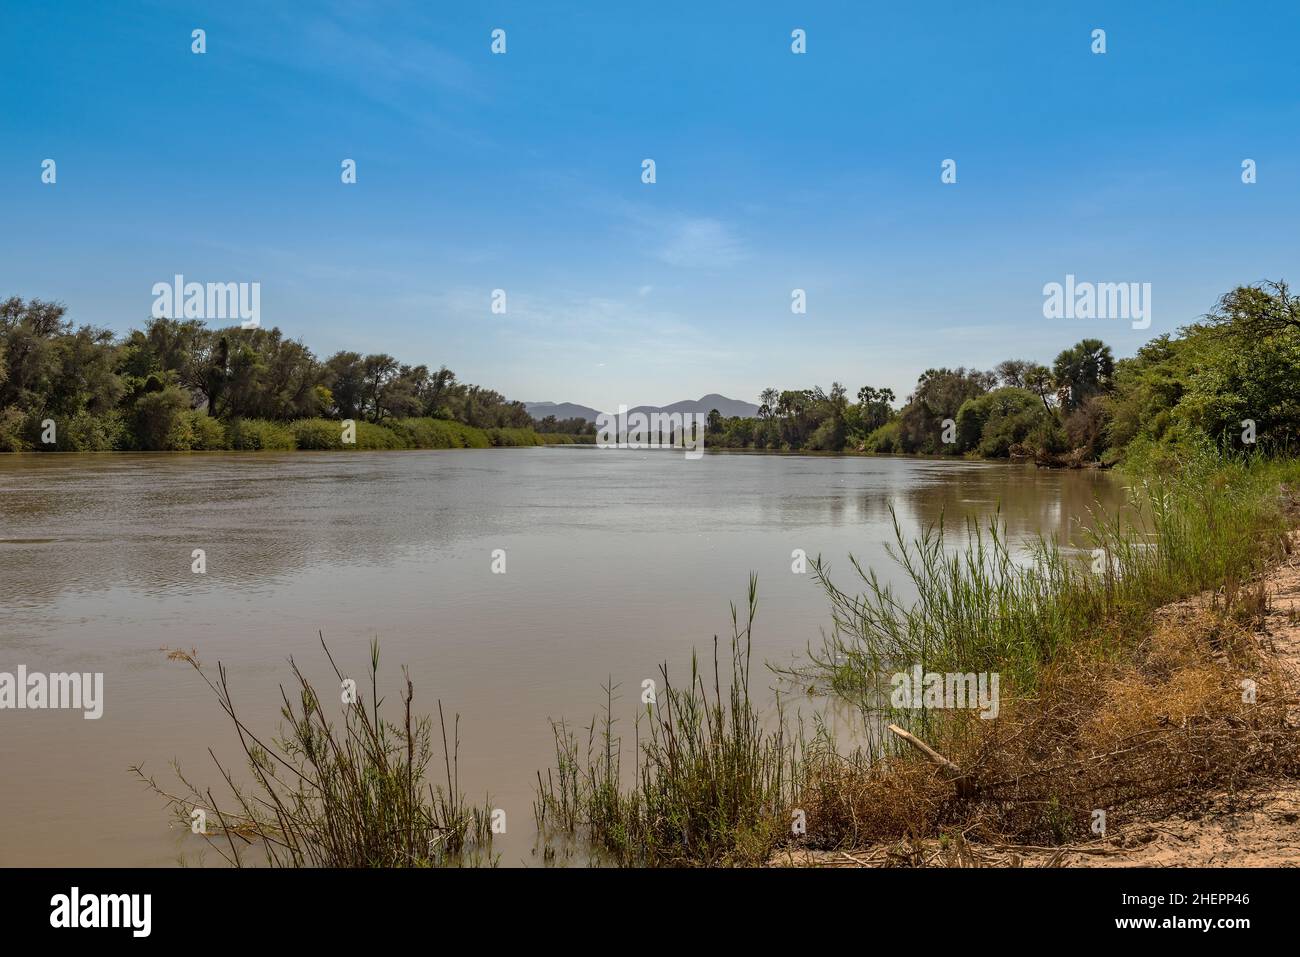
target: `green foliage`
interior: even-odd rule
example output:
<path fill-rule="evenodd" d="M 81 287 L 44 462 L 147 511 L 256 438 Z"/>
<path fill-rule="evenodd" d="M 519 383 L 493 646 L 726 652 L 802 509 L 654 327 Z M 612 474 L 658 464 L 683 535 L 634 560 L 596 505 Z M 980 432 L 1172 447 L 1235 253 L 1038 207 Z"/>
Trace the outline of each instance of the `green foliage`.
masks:
<path fill-rule="evenodd" d="M 596 432 L 595 422 L 578 417 L 560 420 L 554 415 L 549 415 L 534 423 L 534 429 L 540 434 L 557 434 L 573 436 L 595 436 Z"/>
<path fill-rule="evenodd" d="M 361 421 L 356 423 L 355 445 L 346 446 L 360 450 L 395 450 L 409 447 L 403 441 L 402 437 L 392 428 L 367 422 Z"/>
<path fill-rule="evenodd" d="M 487 448 L 493 446 L 525 446 L 542 444 L 541 438 L 530 429 L 478 429 L 453 421 L 429 418 L 405 418 L 389 420 L 382 425 L 355 420 L 355 444 L 342 443 L 342 424 L 338 421 L 323 419 L 298 420 L 289 425 L 299 449 L 328 450 L 444 449 L 467 448 Z"/>
<path fill-rule="evenodd" d="M 0 452 L 18 452 L 25 451 L 28 447 L 28 443 L 24 435 L 26 417 L 22 411 L 14 406 L 0 408 Z"/>
<path fill-rule="evenodd" d="M 1057 355 L 1053 368 L 1053 374 L 1064 411 L 1072 412 L 1094 397 L 1104 394 L 1111 388 L 1115 365 L 1110 348 L 1098 339 L 1086 339 Z"/>
<path fill-rule="evenodd" d="M 492 864 L 492 802 L 472 806 L 458 785 L 459 715 L 448 725 L 440 702 L 436 730 L 431 717 L 414 712 L 414 685 L 404 670 L 399 701 L 393 702 L 380 696 L 378 640 L 371 643 L 369 674 L 362 674 L 355 701 L 340 706 L 337 689 L 320 694 L 291 659 L 294 690 L 282 692 L 282 726 L 278 735 L 246 725 L 228 683 L 228 670 L 218 662 L 216 676 L 209 676 L 192 653 L 176 650 L 167 656 L 190 664 L 213 694 L 243 748 L 245 775 L 232 775 L 217 761 L 224 787 L 195 787 L 174 761 L 178 787 L 163 788 L 138 766 L 131 769 L 170 809 L 178 823 L 187 828 L 196 807 L 207 812 L 207 826 L 201 839 L 231 867 L 243 866 L 250 852 L 269 867 L 432 867 Z M 335 689 L 345 678 L 322 639 L 322 647 L 335 675 Z M 442 754 L 434 756 L 438 739 Z"/>
<path fill-rule="evenodd" d="M 897 453 L 902 451 L 901 438 L 900 434 L 901 428 L 899 421 L 895 420 L 877 428 L 866 437 L 864 444 L 865 451 L 884 454 Z"/>
<path fill-rule="evenodd" d="M 315 418 L 298 420 L 290 423 L 289 427 L 294 437 L 296 447 L 301 450 L 341 450 L 346 448 L 342 443 L 342 428 L 340 422 L 326 419 Z"/>
<path fill-rule="evenodd" d="M 207 328 L 202 321 L 156 318 L 117 341 L 109 331 L 88 326 L 72 327 L 61 304 L 14 298 L 0 302 L 0 450 L 192 450 L 470 448 L 538 443 L 523 405 L 487 388 L 458 382 L 450 369 L 404 364 L 385 354 L 339 353 L 322 363 L 302 342 L 285 338 L 279 329 Z M 341 423 L 320 418 L 325 413 L 356 420 L 356 444 L 341 445 Z M 55 421 L 57 442 L 51 446 L 39 441 L 46 418 Z M 587 423 L 564 423 L 573 434 L 593 431 Z"/>
<path fill-rule="evenodd" d="M 189 414 L 190 430 L 192 436 L 191 449 L 197 451 L 208 451 L 225 450 L 230 448 L 226 427 L 222 422 L 198 410 L 191 410 Z"/>
<path fill-rule="evenodd" d="M 977 398 L 967 400 L 960 409 L 956 419 L 958 452 L 975 451 L 987 458 L 1007 457 L 1015 446 L 1022 446 L 1037 429 L 1050 422 L 1050 416 L 1037 395 L 1023 388 L 1008 387 L 995 390 Z"/>
<path fill-rule="evenodd" d="M 58 450 L 322 449 L 479 448 L 591 440 L 595 426 L 583 420 L 545 419 L 535 427 L 550 438 L 539 438 L 523 406 L 492 390 L 459 382 L 449 369 L 404 364 L 388 354 L 338 353 L 322 362 L 301 342 L 286 339 L 278 329 L 208 329 L 198 320 L 155 319 L 118 341 L 107 330 L 71 324 L 58 303 L 12 298 L 0 303 L 0 451 L 40 449 L 41 421 L 55 420 Z M 1029 454 L 1056 464 L 1115 463 L 1132 450 L 1147 458 L 1198 448 L 1202 439 L 1250 453 L 1292 447 L 1300 433 L 1300 299 L 1280 282 L 1239 287 L 1225 294 L 1205 320 L 1148 342 L 1132 357 L 1116 361 L 1102 341 L 1088 338 L 1058 353 L 1051 368 L 1031 360 L 1007 359 L 994 372 L 943 368 L 926 370 L 897 413 L 892 391 L 864 385 L 850 403 L 845 387 L 763 391 L 757 417 L 709 416 L 707 445 L 718 448 L 964 454 L 997 457 Z M 356 444 L 341 444 L 341 419 L 356 421 Z M 955 422 L 957 441 L 943 442 L 948 419 Z"/>
<path fill-rule="evenodd" d="M 916 390 L 899 416 L 900 428 L 899 434 L 902 451 L 932 454 L 955 454 L 961 451 L 957 443 L 943 442 L 945 420 L 955 420 L 964 402 L 983 395 L 996 384 L 996 374 L 964 369 L 927 369 L 919 379 Z"/>
<path fill-rule="evenodd" d="M 871 453 L 969 454 L 990 458 L 1030 455 L 1047 464 L 1116 464 L 1132 453 L 1149 462 L 1199 449 L 1206 438 L 1219 447 L 1252 453 L 1293 449 L 1300 434 L 1300 301 L 1280 282 L 1239 287 L 1222 297 L 1206 320 L 1149 341 L 1132 357 L 1115 361 L 1107 344 L 1087 338 L 1058 353 L 1051 368 L 1031 360 L 1007 359 L 991 373 L 963 368 L 925 370 L 901 411 L 892 412 L 893 393 L 865 385 L 855 405 L 845 402 L 843 387 L 833 383 L 831 391 L 764 389 L 757 417 L 720 420 L 710 432 L 709 443 L 716 447 L 836 451 L 851 449 Z M 955 424 L 956 442 L 943 442 L 947 419 Z"/>
<path fill-rule="evenodd" d="M 800 677 L 814 680 L 875 711 L 883 707 L 878 676 L 920 662 L 927 671 L 993 671 L 1002 673 L 1005 692 L 1030 693 L 1047 666 L 1083 643 L 1142 635 L 1155 608 L 1228 582 L 1246 582 L 1286 550 L 1288 525 L 1279 492 L 1282 484 L 1300 479 L 1300 467 L 1293 461 L 1224 459 L 1209 446 L 1179 457 L 1157 473 L 1135 474 L 1130 501 L 1119 516 L 1095 512 L 1085 534 L 1099 552 L 1102 571 L 1050 541 L 1031 542 L 1032 562 L 1018 560 L 997 516 L 985 527 L 969 523 L 963 547 L 955 550 L 943 522 L 927 527 L 910 543 L 896 519 L 892 554 L 919 598 L 907 605 L 874 573 L 852 562 L 862 592 L 842 590 L 830 580 L 829 568 L 818 559 L 814 573 L 831 600 L 837 624 Z"/>
<path fill-rule="evenodd" d="M 233 419 L 227 425 L 230 448 L 237 451 L 292 450 L 296 448 L 294 432 L 287 424 L 255 419 Z"/>
<path fill-rule="evenodd" d="M 121 413 L 114 408 L 99 414 L 95 414 L 83 409 L 57 423 L 55 448 L 59 451 L 94 452 L 114 451 L 120 448 L 126 439 L 126 426 Z M 44 448 L 38 444 L 36 448 Z"/>
<path fill-rule="evenodd" d="M 520 447 L 541 445 L 545 444 L 533 430 L 522 428 L 491 428 L 486 431 L 492 446 L 497 447 Z"/>
<path fill-rule="evenodd" d="M 467 426 L 462 423 L 447 420 L 430 418 L 409 418 L 390 423 L 390 427 L 402 438 L 408 448 L 433 449 L 472 448 L 489 448 L 492 443 L 489 437 L 483 430 Z"/>
<path fill-rule="evenodd" d="M 579 839 L 599 856 L 625 866 L 676 866 L 692 864 L 755 866 L 765 862 L 773 847 L 788 834 L 797 765 L 796 750 L 787 733 L 780 705 L 772 722 L 759 713 L 750 696 L 752 628 L 757 605 L 756 578 L 750 577 L 747 622 L 741 627 L 736 607 L 732 604 L 731 673 L 727 676 L 715 637 L 711 668 L 692 657 L 690 674 L 680 686 L 671 681 L 666 663 L 660 670 L 659 704 L 639 712 L 635 734 L 639 747 L 633 751 L 634 785 L 624 789 L 621 774 L 623 742 L 614 729 L 614 688 L 607 685 L 603 718 L 591 722 L 584 750 L 567 723 L 555 723 L 556 767 L 539 776 L 535 815 L 542 838 Z"/>
<path fill-rule="evenodd" d="M 192 442 L 192 429 L 189 416 L 189 396 L 177 386 L 170 385 L 163 388 L 143 394 L 135 401 L 132 431 L 137 449 L 145 451 L 168 451 L 189 449 Z"/>

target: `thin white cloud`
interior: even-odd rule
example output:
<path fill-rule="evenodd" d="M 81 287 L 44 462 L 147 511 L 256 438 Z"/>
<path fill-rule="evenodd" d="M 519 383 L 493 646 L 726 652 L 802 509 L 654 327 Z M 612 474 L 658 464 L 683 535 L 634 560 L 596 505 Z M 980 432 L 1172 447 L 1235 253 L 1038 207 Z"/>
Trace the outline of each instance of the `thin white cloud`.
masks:
<path fill-rule="evenodd" d="M 736 264 L 746 257 L 743 245 L 730 227 L 717 219 L 709 218 L 686 218 L 672 225 L 669 229 L 666 241 L 658 252 L 658 258 L 671 265 L 683 267 L 712 269 L 725 268 Z"/>

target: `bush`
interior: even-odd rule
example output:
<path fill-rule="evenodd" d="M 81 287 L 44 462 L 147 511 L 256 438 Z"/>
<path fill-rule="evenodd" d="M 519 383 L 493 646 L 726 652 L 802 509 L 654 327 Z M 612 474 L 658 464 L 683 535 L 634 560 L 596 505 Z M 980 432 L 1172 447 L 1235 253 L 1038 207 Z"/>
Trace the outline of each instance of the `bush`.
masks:
<path fill-rule="evenodd" d="M 401 438 L 406 448 L 421 449 L 440 449 L 457 447 L 451 430 L 445 427 L 448 423 L 430 418 L 407 418 L 392 421 L 388 427 Z"/>
<path fill-rule="evenodd" d="M 95 452 L 110 451 L 121 448 L 127 439 L 125 424 L 119 411 L 114 410 L 98 415 L 87 412 L 79 413 L 71 419 L 66 430 L 69 435 L 70 442 L 77 451 Z"/>
<path fill-rule="evenodd" d="M 18 408 L 12 406 L 0 409 L 0 451 L 9 452 L 18 452 L 25 451 L 28 447 L 28 443 L 24 437 L 25 416 Z"/>
<path fill-rule="evenodd" d="M 230 448 L 225 426 L 217 419 L 200 410 L 191 410 L 189 415 L 192 438 L 191 449 L 204 451 L 223 450 Z"/>
<path fill-rule="evenodd" d="M 806 447 L 811 450 L 822 451 L 839 451 L 843 449 L 845 440 L 845 425 L 842 419 L 832 416 L 823 421 L 815 430 L 808 442 Z"/>
<path fill-rule="evenodd" d="M 896 420 L 879 427 L 870 433 L 865 440 L 864 447 L 866 451 L 878 453 L 897 453 L 902 451 L 900 437 L 900 422 Z"/>
<path fill-rule="evenodd" d="M 99 415 L 83 410 L 70 416 L 60 417 L 29 412 L 24 421 L 22 431 L 26 438 L 26 448 L 37 451 L 82 452 L 111 451 L 122 446 L 128 440 L 120 413 L 115 410 Z M 46 443 L 41 440 L 45 430 L 42 424 L 47 418 L 55 421 L 54 443 Z M 0 448 L 4 441 L 0 439 Z"/>
<path fill-rule="evenodd" d="M 296 447 L 301 450 L 338 450 L 346 448 L 342 443 L 342 422 L 317 418 L 297 420 L 290 423 L 289 427 L 294 436 Z"/>
<path fill-rule="evenodd" d="M 1038 396 L 1024 389 L 1009 386 L 966 401 L 959 410 L 956 419 L 958 452 L 978 451 L 983 457 L 1008 457 L 1012 446 L 1023 444 L 1036 427 L 1048 421 L 1048 413 Z"/>
<path fill-rule="evenodd" d="M 492 444 L 486 432 L 480 429 L 449 420 L 429 418 L 407 418 L 393 423 L 394 427 L 408 430 L 412 437 L 411 447 L 428 449 L 457 448 L 487 448 Z"/>
<path fill-rule="evenodd" d="M 408 447 L 399 434 L 388 427 L 362 421 L 356 421 L 356 440 L 355 445 L 344 446 L 362 450 L 386 450 L 399 449 Z"/>
<path fill-rule="evenodd" d="M 292 450 L 296 448 L 294 433 L 287 425 L 271 421 L 254 419 L 233 419 L 227 425 L 230 449 L 242 451 L 279 450 Z"/>
<path fill-rule="evenodd" d="M 500 427 L 487 429 L 487 433 L 491 445 L 495 447 L 526 447 L 544 444 L 540 437 L 530 428 L 520 428 Z"/>
<path fill-rule="evenodd" d="M 178 823 L 188 826 L 195 808 L 206 808 L 208 828 L 201 834 L 209 849 L 235 868 L 245 863 L 247 852 L 270 867 L 415 867 L 492 865 L 492 801 L 471 805 L 458 785 L 459 714 L 448 729 L 440 700 L 436 730 L 430 715 L 419 715 L 413 710 L 414 686 L 408 677 L 396 707 L 385 698 L 343 706 L 337 714 L 326 713 L 333 693 L 319 693 L 291 659 L 290 666 L 297 687 L 283 695 L 281 733 L 257 732 L 245 723 L 227 683 L 228 671 L 221 663 L 210 677 L 192 651 L 168 650 L 168 658 L 190 664 L 205 683 L 237 733 L 252 780 L 246 788 L 225 775 L 228 792 L 193 786 L 177 762 L 173 765 L 182 793 L 173 785 L 165 789 L 137 765 L 131 769 L 170 808 Z M 361 688 L 378 685 L 379 655 L 377 640 L 371 643 L 369 682 L 361 681 Z M 444 783 L 434 783 L 430 771 L 445 771 Z M 434 747 L 441 740 L 443 761 L 436 761 Z M 321 639 L 327 661 L 335 662 Z M 334 666 L 338 681 L 345 674 Z"/>
<path fill-rule="evenodd" d="M 510 445 L 525 445 L 540 444 L 532 439 L 534 433 L 526 429 L 491 430 L 502 433 L 495 442 L 486 431 L 452 421 L 423 417 L 386 420 L 382 425 L 356 420 L 355 425 L 355 444 L 342 443 L 342 422 L 337 420 L 307 419 L 295 421 L 290 425 L 299 449 L 338 450 L 444 449 L 461 448 L 486 448 L 493 444 Z"/>
<path fill-rule="evenodd" d="M 176 385 L 168 385 L 158 390 L 144 393 L 135 401 L 132 431 L 137 449 L 148 451 L 186 450 L 192 446 L 192 431 L 189 419 L 190 405 L 189 396 Z"/>

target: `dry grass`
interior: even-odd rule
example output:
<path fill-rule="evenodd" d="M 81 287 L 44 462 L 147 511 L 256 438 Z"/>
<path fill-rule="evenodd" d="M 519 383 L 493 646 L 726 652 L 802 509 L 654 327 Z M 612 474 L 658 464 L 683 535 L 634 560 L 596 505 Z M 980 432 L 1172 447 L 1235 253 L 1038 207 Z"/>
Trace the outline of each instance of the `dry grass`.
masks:
<path fill-rule="evenodd" d="M 990 845 L 1053 845 L 1093 839 L 1093 811 L 1105 810 L 1108 829 L 1136 820 L 1154 820 L 1195 805 L 1212 793 L 1231 792 L 1269 775 L 1300 775 L 1300 733 L 1287 722 L 1288 697 L 1285 682 L 1272 658 L 1262 651 L 1250 621 L 1208 596 L 1167 607 L 1127 663 L 1103 660 L 1085 647 L 1043 671 L 1035 696 L 1006 702 L 998 721 L 984 721 L 963 712 L 932 726 L 932 745 L 960 767 L 970 793 L 966 797 L 942 770 L 906 751 L 870 763 L 861 756 L 846 760 L 825 752 L 808 759 L 803 805 L 808 814 L 810 846 L 825 848 L 890 843 L 918 848 L 935 835 Z M 1256 682 L 1255 702 L 1244 700 L 1242 679 Z M 886 863 L 905 863 L 896 848 Z"/>

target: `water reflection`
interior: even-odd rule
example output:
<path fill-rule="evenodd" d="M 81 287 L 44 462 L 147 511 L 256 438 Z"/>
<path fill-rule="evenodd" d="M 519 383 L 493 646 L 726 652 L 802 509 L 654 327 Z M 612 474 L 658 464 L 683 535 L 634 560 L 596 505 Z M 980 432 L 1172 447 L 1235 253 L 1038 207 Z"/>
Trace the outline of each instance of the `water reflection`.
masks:
<path fill-rule="evenodd" d="M 730 627 L 728 601 L 742 598 L 749 572 L 760 576 L 755 661 L 790 661 L 829 625 L 826 600 L 808 576 L 790 573 L 792 549 L 823 556 L 842 574 L 850 552 L 889 580 L 895 575 L 882 546 L 893 538 L 891 505 L 909 536 L 943 516 L 950 526 L 1000 507 L 1013 542 L 1045 533 L 1069 540 L 1097 497 L 1113 509 L 1124 493 L 1111 475 L 993 464 L 877 458 L 710 455 L 694 463 L 675 453 L 564 448 L 431 452 L 152 456 L 0 456 L 0 665 L 105 672 L 105 715 L 99 722 L 69 721 L 61 714 L 0 713 L 0 766 L 34 768 L 30 774 L 0 776 L 0 864 L 168 864 L 181 842 L 123 769 L 144 759 L 160 772 L 173 755 L 199 760 L 226 741 L 213 704 L 157 651 L 161 646 L 197 647 L 206 663 L 226 662 L 247 721 L 273 729 L 287 657 L 316 664 L 320 629 L 342 661 L 363 666 L 371 637 L 379 636 L 390 665 L 407 664 L 426 707 L 438 696 L 463 717 L 462 780 L 471 794 L 487 793 L 521 825 L 500 846 L 507 864 L 529 861 L 527 827 L 535 772 L 554 758 L 549 718 L 589 719 L 608 679 L 626 689 L 618 711 L 629 734 L 639 682 L 668 660 L 675 675 Z M 489 555 L 498 547 L 508 552 L 508 574 L 492 575 Z M 207 574 L 191 573 L 191 552 L 206 551 Z"/>

